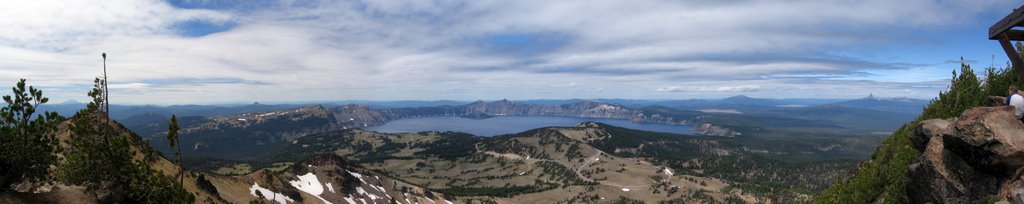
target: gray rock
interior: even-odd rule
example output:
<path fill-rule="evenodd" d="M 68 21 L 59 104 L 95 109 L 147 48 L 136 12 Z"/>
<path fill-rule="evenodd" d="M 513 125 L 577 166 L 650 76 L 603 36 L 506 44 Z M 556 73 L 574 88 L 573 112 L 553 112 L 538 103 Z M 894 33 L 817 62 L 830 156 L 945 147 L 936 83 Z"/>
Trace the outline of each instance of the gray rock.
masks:
<path fill-rule="evenodd" d="M 945 148 L 961 157 L 972 166 L 986 172 L 1004 177 L 1008 177 L 1015 173 L 1017 169 L 1024 167 L 1024 124 L 1014 118 L 1012 108 L 1005 106 L 1000 107 L 985 107 L 973 108 L 966 111 L 952 124 L 952 133 L 943 135 Z"/>
<path fill-rule="evenodd" d="M 915 128 L 915 132 L 911 135 L 910 139 L 915 148 L 920 151 L 924 151 L 929 141 L 932 137 L 940 137 L 950 133 L 950 120 L 936 119 L 932 119 L 923 121 Z"/>
<path fill-rule="evenodd" d="M 908 168 L 907 195 L 912 203 L 975 203 L 991 195 L 997 195 L 1007 200 L 1013 200 L 1014 193 L 1020 191 L 1024 185 L 1024 130 L 1024 125 L 1013 117 L 1012 109 L 1006 106 L 1000 107 L 980 107 L 967 110 L 960 117 L 949 120 L 940 120 L 936 119 L 923 121 L 916 126 L 910 139 L 914 147 L 923 152 Z"/>
<path fill-rule="evenodd" d="M 986 196 L 996 194 L 999 189 L 1000 179 L 996 177 L 977 171 L 971 167 L 960 157 L 945 149 L 941 137 L 937 137 L 929 141 L 927 147 L 908 169 L 907 195 L 912 203 L 974 203 L 982 199 Z"/>

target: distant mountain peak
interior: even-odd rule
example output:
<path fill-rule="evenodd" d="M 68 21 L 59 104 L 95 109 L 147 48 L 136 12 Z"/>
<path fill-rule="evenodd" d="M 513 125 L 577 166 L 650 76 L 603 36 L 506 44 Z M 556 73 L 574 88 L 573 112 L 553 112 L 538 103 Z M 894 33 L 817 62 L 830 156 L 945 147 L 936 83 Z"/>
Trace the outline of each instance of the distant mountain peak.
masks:
<path fill-rule="evenodd" d="M 73 99 L 70 99 L 63 102 L 57 104 L 80 104 L 82 103 L 78 101 Z"/>
<path fill-rule="evenodd" d="M 752 99 L 754 98 L 744 95 L 737 95 L 735 96 L 734 96 L 726 98 L 727 99 Z"/>
<path fill-rule="evenodd" d="M 870 94 L 866 97 L 862 99 L 869 100 L 877 100 L 873 94 Z"/>
<path fill-rule="evenodd" d="M 879 97 L 872 95 L 874 94 L 869 94 L 869 95 L 861 99 L 861 100 L 874 101 L 884 101 L 903 102 L 911 102 L 915 99 L 913 99 L 906 97 L 889 97 L 891 98 Z"/>

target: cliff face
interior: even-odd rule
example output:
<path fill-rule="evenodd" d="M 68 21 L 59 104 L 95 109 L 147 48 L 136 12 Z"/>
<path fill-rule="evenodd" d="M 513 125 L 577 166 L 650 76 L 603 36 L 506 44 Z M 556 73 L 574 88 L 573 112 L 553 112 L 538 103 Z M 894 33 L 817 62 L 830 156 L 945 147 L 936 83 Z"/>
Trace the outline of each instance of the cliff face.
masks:
<path fill-rule="evenodd" d="M 945 120 L 937 119 L 923 121 L 916 126 L 914 133 L 910 138 L 915 148 L 923 153 L 908 167 L 907 197 L 914 203 L 975 203 L 993 195 L 1005 200 L 1013 200 L 1020 202 L 1018 195 L 1024 187 L 1024 124 L 1014 118 L 1011 106 L 980 107 L 967 110 L 959 117 Z"/>

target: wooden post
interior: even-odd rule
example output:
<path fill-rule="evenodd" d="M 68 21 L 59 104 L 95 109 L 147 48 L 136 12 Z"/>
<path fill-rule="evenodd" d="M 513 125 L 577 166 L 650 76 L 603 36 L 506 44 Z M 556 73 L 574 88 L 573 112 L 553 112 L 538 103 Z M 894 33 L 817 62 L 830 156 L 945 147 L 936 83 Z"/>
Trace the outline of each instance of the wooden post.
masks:
<path fill-rule="evenodd" d="M 1014 70 L 1021 81 L 1024 81 L 1024 69 L 1021 68 L 1021 66 L 1024 66 L 1024 61 L 1022 61 L 1021 55 L 1016 50 L 1010 41 L 1010 40 L 1006 33 L 1001 33 L 998 38 L 998 41 L 1004 50 L 1012 64 L 1012 70 Z"/>

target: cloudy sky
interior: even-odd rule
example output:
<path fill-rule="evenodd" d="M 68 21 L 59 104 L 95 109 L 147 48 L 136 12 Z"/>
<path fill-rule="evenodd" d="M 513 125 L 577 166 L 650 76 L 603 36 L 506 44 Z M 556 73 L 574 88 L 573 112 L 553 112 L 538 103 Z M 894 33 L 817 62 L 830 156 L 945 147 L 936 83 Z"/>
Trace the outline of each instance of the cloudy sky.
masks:
<path fill-rule="evenodd" d="M 24 77 L 56 102 L 72 99 L 82 101 L 94 78 L 102 73 L 101 53 L 106 51 L 113 103 L 128 104 L 186 104 L 352 100 L 432 100 L 608 98 L 662 99 L 716 98 L 742 94 L 755 97 L 786 98 L 850 98 L 867 96 L 931 98 L 947 86 L 952 70 L 957 69 L 962 58 L 978 70 L 991 66 L 1006 67 L 1007 59 L 996 42 L 987 40 L 987 28 L 1021 4 L 1014 1 L 859 0 L 855 1 L 806 0 L 768 1 L 729 0 L 661 1 L 427 1 L 287 1 L 115 0 L 96 1 L 58 0 L 32 0 L 0 3 L 0 86 L 7 87 Z"/>

